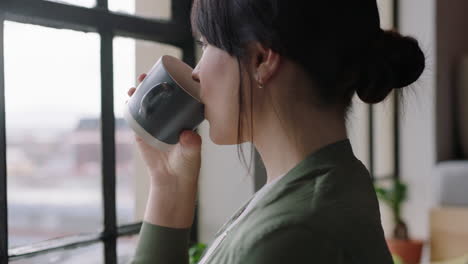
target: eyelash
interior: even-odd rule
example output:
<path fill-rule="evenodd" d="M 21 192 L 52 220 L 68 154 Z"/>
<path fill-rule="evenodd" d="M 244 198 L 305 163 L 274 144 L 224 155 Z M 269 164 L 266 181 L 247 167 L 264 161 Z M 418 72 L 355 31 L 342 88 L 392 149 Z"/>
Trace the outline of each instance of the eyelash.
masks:
<path fill-rule="evenodd" d="M 196 41 L 197 45 L 202 46 L 200 47 L 205 48 L 207 46 L 203 41 L 197 40 Z"/>

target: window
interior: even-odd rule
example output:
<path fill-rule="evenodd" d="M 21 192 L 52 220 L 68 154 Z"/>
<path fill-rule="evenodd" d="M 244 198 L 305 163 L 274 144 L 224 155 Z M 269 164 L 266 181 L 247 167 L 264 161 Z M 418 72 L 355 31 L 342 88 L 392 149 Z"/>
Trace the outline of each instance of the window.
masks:
<path fill-rule="evenodd" d="M 118 13 L 140 16 L 145 18 L 165 20 L 170 20 L 172 16 L 171 11 L 171 0 L 144 1 L 138 0 L 109 0 L 109 10 Z"/>
<path fill-rule="evenodd" d="M 103 219 L 100 180 L 101 143 L 98 122 L 100 112 L 99 35 L 95 33 L 84 33 L 6 21 L 4 28 L 5 95 L 7 162 L 8 225 L 10 248 L 57 237 L 84 232 L 93 232 L 101 228 Z"/>
<path fill-rule="evenodd" d="M 21 264 L 36 263 L 126 263 L 132 256 L 142 219 L 142 196 L 136 196 L 145 179 L 135 169 L 136 148 L 133 141 L 133 133 L 120 116 L 128 88 L 135 85 L 137 74 L 148 71 L 161 55 L 169 54 L 180 58 L 194 67 L 195 49 L 189 25 L 190 0 L 155 1 L 145 0 L 126 1 L 110 0 L 52 0 L 10 0 L 0 6 L 0 51 L 0 147 L 0 264 L 13 263 Z M 161 6 L 155 14 L 139 12 L 141 6 L 152 5 L 161 2 Z M 196 241 L 196 230 L 193 230 L 191 240 Z"/>

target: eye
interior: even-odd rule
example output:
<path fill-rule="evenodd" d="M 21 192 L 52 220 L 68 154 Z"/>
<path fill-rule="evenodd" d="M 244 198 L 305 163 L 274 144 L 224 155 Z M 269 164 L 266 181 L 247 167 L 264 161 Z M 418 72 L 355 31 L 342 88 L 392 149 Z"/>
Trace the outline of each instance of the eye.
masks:
<path fill-rule="evenodd" d="M 197 45 L 199 45 L 202 49 L 206 48 L 207 44 L 200 40 L 196 40 Z"/>

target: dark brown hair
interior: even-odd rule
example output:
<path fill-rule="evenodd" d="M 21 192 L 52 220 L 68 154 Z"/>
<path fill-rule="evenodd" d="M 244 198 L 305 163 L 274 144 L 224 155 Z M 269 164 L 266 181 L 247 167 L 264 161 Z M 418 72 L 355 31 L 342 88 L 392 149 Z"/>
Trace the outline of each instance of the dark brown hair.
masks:
<path fill-rule="evenodd" d="M 355 91 L 363 102 L 374 104 L 383 101 L 393 89 L 405 87 L 417 80 L 425 68 L 425 57 L 416 40 L 409 36 L 403 36 L 398 32 L 381 30 L 376 0 L 306 0 L 302 1 L 270 0 L 194 0 L 192 9 L 191 20 L 194 33 L 202 35 L 210 45 L 218 47 L 237 59 L 241 75 L 242 62 L 248 59 L 247 44 L 257 41 L 283 56 L 288 58 L 302 66 L 316 84 L 313 93 L 318 100 L 310 100 L 318 107 L 339 107 L 346 116 Z M 241 114 L 243 108 L 242 87 L 240 87 L 239 106 L 238 142 L 240 142 L 242 130 Z"/>

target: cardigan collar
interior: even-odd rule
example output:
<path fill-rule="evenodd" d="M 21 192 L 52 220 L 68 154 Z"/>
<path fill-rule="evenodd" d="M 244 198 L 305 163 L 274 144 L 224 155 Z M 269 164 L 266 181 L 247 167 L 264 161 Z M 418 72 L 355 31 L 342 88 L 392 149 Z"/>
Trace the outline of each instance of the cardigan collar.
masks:
<path fill-rule="evenodd" d="M 350 141 L 347 138 L 342 140 L 332 143 L 310 153 L 300 162 L 279 179 L 271 188 L 258 202 L 252 209 L 250 212 L 254 211 L 258 207 L 267 205 L 277 199 L 290 184 L 304 177 L 315 177 L 321 175 L 326 171 L 334 167 L 338 164 L 356 159 L 354 155 Z M 253 195 L 242 207 L 238 209 L 236 213 L 226 222 L 216 234 L 215 237 L 219 235 L 239 217 L 253 198 Z"/>
<path fill-rule="evenodd" d="M 327 145 L 319 149 L 308 154 L 304 159 L 291 169 L 275 183 L 269 191 L 260 199 L 255 207 L 265 206 L 273 201 L 292 183 L 305 177 L 309 179 L 322 175 L 329 170 L 344 162 L 348 162 L 354 160 L 356 158 L 353 152 L 351 144 L 348 138 L 347 138 Z"/>

